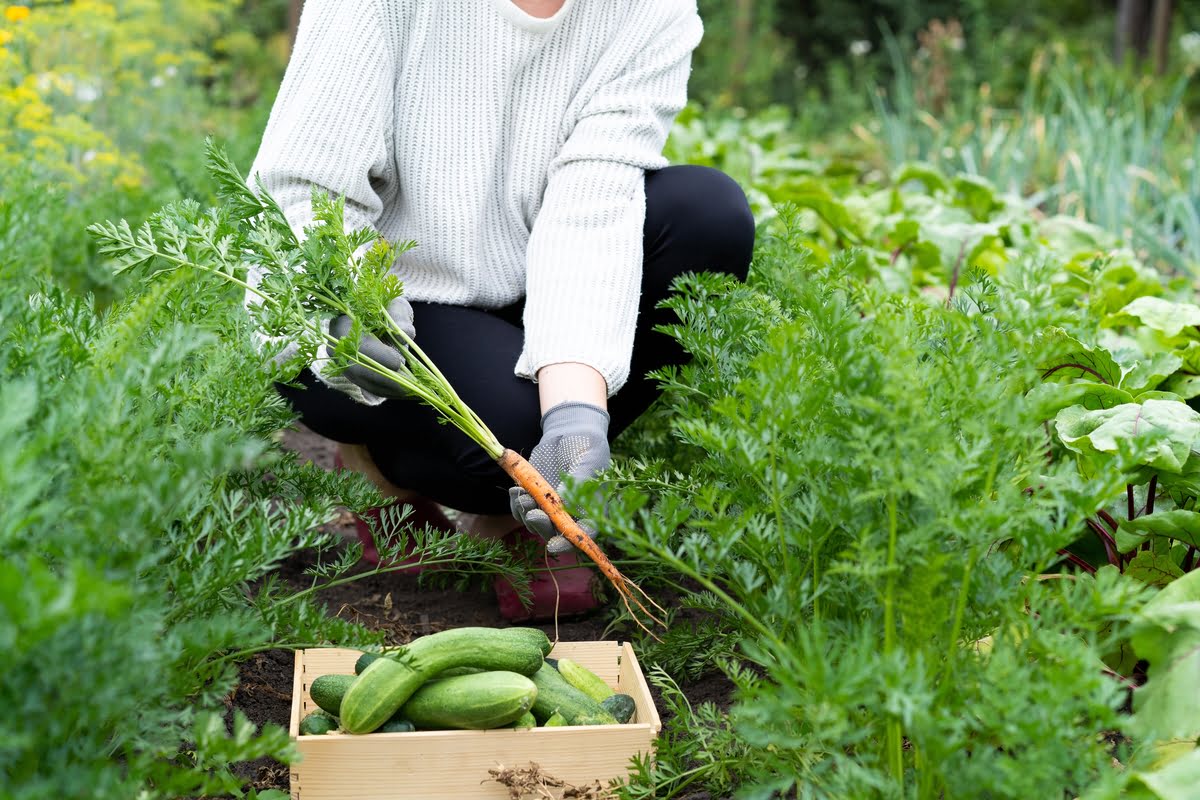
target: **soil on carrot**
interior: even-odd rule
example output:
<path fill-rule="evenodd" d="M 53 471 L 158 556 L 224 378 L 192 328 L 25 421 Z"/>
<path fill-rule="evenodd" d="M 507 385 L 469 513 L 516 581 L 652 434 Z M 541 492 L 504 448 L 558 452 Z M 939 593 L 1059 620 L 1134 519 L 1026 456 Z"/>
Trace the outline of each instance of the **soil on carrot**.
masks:
<path fill-rule="evenodd" d="M 502 627 L 508 624 L 499 614 L 491 588 L 482 585 L 463 591 L 420 586 L 416 576 L 389 574 L 369 577 L 330 589 L 322 594 L 328 613 L 359 622 L 368 627 L 388 632 L 388 641 L 403 642 L 426 633 L 462 626 Z M 289 724 L 294 657 L 291 651 L 276 650 L 257 654 L 241 666 L 239 687 L 227 701 L 231 711 L 242 710 L 255 724 L 275 723 L 285 727 Z M 267 758 L 239 765 L 239 772 L 255 789 L 289 789 L 288 766 Z M 333 468 L 334 443 L 302 428 L 287 433 L 284 444 L 321 467 Z M 607 617 L 601 613 L 596 616 L 558 621 L 557 636 L 564 641 L 595 640 L 621 638 L 605 632 Z M 710 701 L 727 708 L 730 701 L 730 684 L 722 675 L 715 674 L 681 686 L 692 703 Z M 282 564 L 277 577 L 299 588 L 310 585 L 305 570 L 313 563 L 303 553 Z M 346 537 L 355 537 L 354 517 L 346 513 L 331 526 Z M 680 796 L 680 800 L 719 800 L 706 793 L 694 793 Z M 554 623 L 538 625 L 553 638 L 556 634 Z"/>

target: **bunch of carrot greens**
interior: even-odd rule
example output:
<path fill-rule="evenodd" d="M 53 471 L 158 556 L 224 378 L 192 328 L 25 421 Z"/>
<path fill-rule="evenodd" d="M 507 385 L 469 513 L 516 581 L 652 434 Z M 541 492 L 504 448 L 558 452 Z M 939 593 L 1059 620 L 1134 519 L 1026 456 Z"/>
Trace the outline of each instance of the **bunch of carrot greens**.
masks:
<path fill-rule="evenodd" d="M 403 293 L 403 283 L 390 270 L 396 256 L 414 243 L 389 244 L 370 228 L 346 231 L 344 221 L 344 199 L 313 192 L 313 224 L 305 228 L 303 242 L 293 231 L 278 203 L 260 186 L 254 192 L 223 150 L 209 142 L 206 149 L 209 168 L 217 183 L 220 206 L 206 209 L 190 199 L 165 207 L 135 232 L 126 221 L 99 223 L 89 229 L 99 242 L 101 252 L 115 260 L 118 271 L 147 268 L 152 279 L 182 269 L 196 269 L 214 275 L 250 293 L 255 301 L 247 305 L 257 331 L 270 341 L 294 343 L 296 353 L 285 361 L 284 371 L 293 375 L 327 353 L 329 374 L 357 365 L 379 374 L 430 406 L 480 446 L 529 494 L 554 522 L 560 532 L 593 561 L 617 591 L 633 619 L 644 628 L 639 613 L 660 624 L 643 599 L 662 611 L 636 584 L 625 578 L 567 511 L 553 486 L 521 455 L 503 446 L 482 420 L 459 396 L 434 363 L 387 313 L 388 304 Z M 394 370 L 362 354 L 357 346 L 365 332 L 380 333 L 399 343 L 406 363 Z M 343 314 L 353 322 L 349 333 L 339 340 L 322 322 Z"/>

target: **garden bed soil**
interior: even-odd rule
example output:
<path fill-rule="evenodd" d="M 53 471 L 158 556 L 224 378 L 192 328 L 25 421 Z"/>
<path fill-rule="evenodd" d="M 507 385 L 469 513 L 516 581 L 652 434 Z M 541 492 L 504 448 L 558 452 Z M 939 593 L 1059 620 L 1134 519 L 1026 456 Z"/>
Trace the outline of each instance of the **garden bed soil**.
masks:
<path fill-rule="evenodd" d="M 372 629 L 388 631 L 388 641 L 404 642 L 423 634 L 454 627 L 471 626 L 503 627 L 508 624 L 499 614 L 491 590 L 483 585 L 467 591 L 421 587 L 416 576 L 390 574 L 369 576 L 321 593 L 329 613 L 361 623 Z M 255 655 L 242 665 L 240 685 L 227 701 L 231 710 L 240 709 L 256 724 L 274 723 L 288 727 L 295 654 L 286 650 L 274 650 Z M 238 771 L 255 789 L 288 789 L 289 775 L 287 766 L 269 758 L 241 764 Z M 286 433 L 284 444 L 321 467 L 333 468 L 334 444 L 302 428 Z M 710 701 L 724 708 L 730 704 L 730 682 L 720 674 L 714 674 L 680 686 L 693 704 Z M 618 638 L 604 633 L 608 617 L 602 614 L 558 623 L 557 636 L 566 642 Z M 312 582 L 304 572 L 313 562 L 302 553 L 282 564 L 277 577 L 300 590 Z M 349 539 L 355 536 L 354 519 L 347 512 L 331 526 Z M 682 795 L 679 800 L 718 800 L 704 792 Z M 539 626 L 553 638 L 556 632 L 553 623 Z M 669 720 L 662 703 L 658 704 L 665 725 Z"/>

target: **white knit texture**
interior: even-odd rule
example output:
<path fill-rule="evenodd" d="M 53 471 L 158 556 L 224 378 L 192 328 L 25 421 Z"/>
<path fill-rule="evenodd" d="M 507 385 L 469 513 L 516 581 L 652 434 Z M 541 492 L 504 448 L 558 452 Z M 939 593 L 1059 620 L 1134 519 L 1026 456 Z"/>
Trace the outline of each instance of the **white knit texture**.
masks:
<path fill-rule="evenodd" d="M 694 0 L 570 0 L 550 19 L 531 18 L 509 0 L 306 0 L 294 51 L 251 172 L 278 201 L 296 231 L 311 222 L 310 196 L 314 185 L 346 198 L 347 227 L 373 226 L 389 241 L 415 240 L 418 246 L 400 256 L 395 267 L 409 299 L 483 308 L 501 308 L 525 296 L 525 348 L 513 370 L 531 380 L 542 366 L 563 362 L 588 363 L 604 376 L 611 396 L 628 380 L 641 280 L 645 172 L 667 165 L 661 153 L 671 123 L 685 102 L 691 55 L 703 32 Z"/>

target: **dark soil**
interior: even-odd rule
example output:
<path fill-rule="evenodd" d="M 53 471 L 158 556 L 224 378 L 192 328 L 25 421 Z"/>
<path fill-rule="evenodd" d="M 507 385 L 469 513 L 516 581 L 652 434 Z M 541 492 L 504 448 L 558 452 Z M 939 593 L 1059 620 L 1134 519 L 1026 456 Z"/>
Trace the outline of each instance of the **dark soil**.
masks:
<path fill-rule="evenodd" d="M 493 594 L 485 587 L 464 591 L 420 587 L 416 576 L 389 574 L 372 576 L 330 589 L 322 595 L 330 613 L 356 621 L 372 629 L 388 631 L 388 642 L 402 643 L 423 634 L 454 627 L 473 626 L 503 627 L 508 624 L 498 613 Z M 241 667 L 241 684 L 229 701 L 230 707 L 242 710 L 255 724 L 274 723 L 287 727 L 290 713 L 294 660 L 292 651 L 275 650 L 255 655 Z M 333 468 L 334 443 L 303 429 L 288 432 L 284 444 L 323 468 Z M 289 790 L 288 767 L 269 758 L 243 764 L 238 771 L 255 788 Z M 559 621 L 557 634 L 564 642 L 621 638 L 605 633 L 608 618 L 602 612 L 592 617 Z M 714 674 L 681 686 L 692 704 L 710 701 L 727 708 L 730 701 L 730 684 L 722 675 Z M 312 563 L 301 554 L 280 566 L 279 578 L 300 588 L 310 584 L 305 571 Z M 355 537 L 354 517 L 346 513 L 332 526 L 346 537 Z M 680 796 L 680 800 L 719 800 L 703 792 Z M 540 625 L 551 637 L 555 636 L 554 624 Z M 663 714 L 664 725 L 668 724 L 668 714 Z"/>

